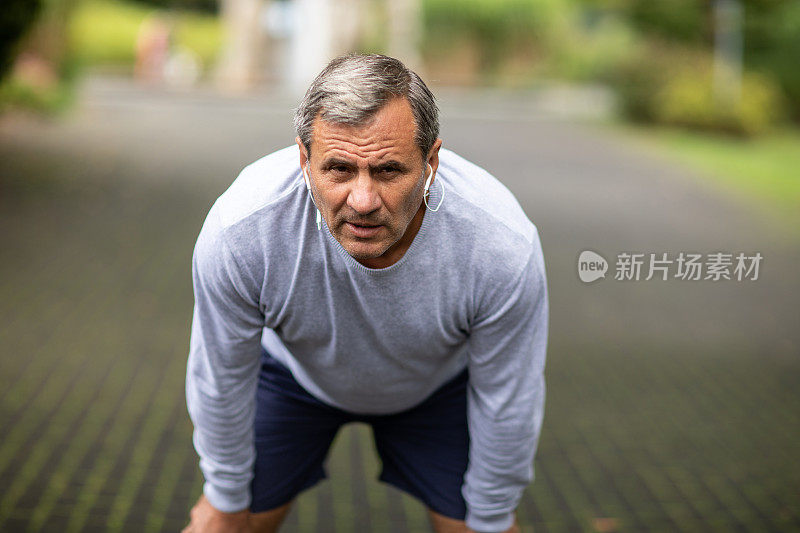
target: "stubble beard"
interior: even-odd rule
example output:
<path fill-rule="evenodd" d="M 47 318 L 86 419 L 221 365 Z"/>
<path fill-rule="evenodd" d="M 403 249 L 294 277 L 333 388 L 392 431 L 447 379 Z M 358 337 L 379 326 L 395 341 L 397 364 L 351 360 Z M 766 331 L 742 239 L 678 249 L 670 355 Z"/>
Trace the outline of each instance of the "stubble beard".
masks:
<path fill-rule="evenodd" d="M 397 228 L 382 217 L 365 217 L 341 215 L 336 215 L 333 227 L 337 229 L 332 234 L 342 247 L 357 261 L 369 260 L 381 257 L 403 238 L 416 217 L 419 210 L 423 205 L 421 194 L 418 202 L 409 198 L 407 207 L 408 211 L 414 210 L 403 228 Z M 379 247 L 377 242 L 371 251 L 364 251 L 359 245 L 370 241 L 352 236 L 346 235 L 346 222 L 357 224 L 374 225 L 381 225 L 384 231 L 390 232 L 381 242 Z M 421 181 L 413 197 L 417 197 L 421 190 L 423 185 Z M 354 249 L 352 244 L 356 244 L 358 249 Z"/>
<path fill-rule="evenodd" d="M 388 251 L 401 238 L 390 235 L 380 241 L 375 242 L 365 239 L 359 239 L 356 237 L 345 234 L 346 230 L 346 220 L 343 220 L 338 226 L 338 235 L 334 235 L 339 242 L 352 257 L 359 261 L 373 259 L 380 257 Z M 383 231 L 389 230 L 388 226 L 384 224 Z M 367 250 L 363 245 L 368 245 Z"/>

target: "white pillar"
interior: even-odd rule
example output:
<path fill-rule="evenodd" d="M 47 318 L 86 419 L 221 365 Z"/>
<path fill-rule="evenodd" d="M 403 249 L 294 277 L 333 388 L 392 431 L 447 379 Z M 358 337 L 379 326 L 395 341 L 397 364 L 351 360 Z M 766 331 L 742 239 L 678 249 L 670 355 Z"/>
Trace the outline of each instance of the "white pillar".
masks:
<path fill-rule="evenodd" d="M 261 22 L 262 18 L 262 11 L 265 7 L 265 0 L 221 0 L 221 13 L 225 32 L 222 56 L 219 63 L 216 74 L 217 82 L 222 89 L 235 92 L 247 90 L 256 85 L 264 77 L 262 72 L 264 51 L 266 42 Z"/>
<path fill-rule="evenodd" d="M 336 54 L 334 48 L 334 17 L 332 0 L 295 0 L 294 17 L 294 28 L 290 50 L 290 56 L 288 78 L 288 84 L 291 91 L 299 95 L 303 94 L 312 80 Z"/>
<path fill-rule="evenodd" d="M 386 4 L 388 19 L 388 39 L 387 54 L 400 60 L 408 67 L 418 72 L 422 62 L 419 52 L 422 20 L 420 0 L 386 0 Z"/>

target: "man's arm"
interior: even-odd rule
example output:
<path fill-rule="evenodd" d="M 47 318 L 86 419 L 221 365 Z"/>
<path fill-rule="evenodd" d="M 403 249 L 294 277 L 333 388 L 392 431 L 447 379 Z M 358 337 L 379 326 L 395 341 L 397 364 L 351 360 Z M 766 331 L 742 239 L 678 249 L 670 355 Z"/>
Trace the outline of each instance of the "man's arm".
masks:
<path fill-rule="evenodd" d="M 199 235 L 193 254 L 192 271 L 195 299 L 186 382 L 187 407 L 194 426 L 193 442 L 200 457 L 200 466 L 205 478 L 204 494 L 211 506 L 220 511 L 231 513 L 247 509 L 250 503 L 250 484 L 255 454 L 253 435 L 253 423 L 255 408 L 255 388 L 257 380 L 261 333 L 264 321 L 257 302 L 258 284 L 240 265 L 233 251 L 228 245 L 214 208 L 212 208 Z"/>
<path fill-rule="evenodd" d="M 507 531 L 514 522 L 514 512 L 524 490 L 533 478 L 533 462 L 543 418 L 545 393 L 544 371 L 548 332 L 549 308 L 545 269 L 538 234 L 534 232 L 534 240 L 529 260 L 519 275 L 496 290 L 473 326 L 470 338 L 468 405 L 468 418 L 471 443 L 469 465 L 462 490 L 468 509 L 466 523 L 472 530 L 483 532 Z"/>

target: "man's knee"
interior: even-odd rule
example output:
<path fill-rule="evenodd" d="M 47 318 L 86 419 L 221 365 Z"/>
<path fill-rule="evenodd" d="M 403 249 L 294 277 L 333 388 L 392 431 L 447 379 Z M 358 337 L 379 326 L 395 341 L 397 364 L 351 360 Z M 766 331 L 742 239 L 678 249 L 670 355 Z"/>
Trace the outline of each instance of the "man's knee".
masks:
<path fill-rule="evenodd" d="M 279 507 L 263 512 L 255 513 L 251 513 L 250 518 L 250 523 L 253 533 L 274 533 L 278 531 L 280 526 L 283 522 L 290 509 L 292 501 Z"/>

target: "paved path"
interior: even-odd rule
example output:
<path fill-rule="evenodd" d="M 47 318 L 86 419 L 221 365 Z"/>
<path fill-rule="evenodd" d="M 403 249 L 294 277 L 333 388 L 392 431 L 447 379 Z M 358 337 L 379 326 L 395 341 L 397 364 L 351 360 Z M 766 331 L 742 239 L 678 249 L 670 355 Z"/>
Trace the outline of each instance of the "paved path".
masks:
<path fill-rule="evenodd" d="M 800 338 L 797 315 L 799 243 L 779 220 L 709 186 L 683 168 L 638 150 L 603 129 L 563 121 L 540 107 L 487 95 L 441 92 L 444 144 L 489 169 L 510 187 L 540 231 L 547 261 L 552 307 L 547 413 L 534 482 L 520 506 L 522 521 L 542 531 L 676 529 L 786 529 L 800 526 L 795 496 L 800 490 L 796 443 L 800 433 Z M 138 88 L 123 80 L 89 79 L 81 107 L 60 121 L 4 117 L 0 130 L 0 358 L 0 530 L 176 530 L 200 487 L 181 390 L 191 308 L 189 261 L 192 245 L 208 207 L 246 163 L 291 142 L 291 98 L 280 95 L 225 99 L 208 90 L 185 95 Z M 419 531 L 427 528 L 421 507 L 413 500 L 375 482 L 376 463 L 365 427 L 355 426 L 340 434 L 329 464 L 331 480 L 301 497 L 287 530 L 316 531 Z M 588 248 L 613 261 L 618 252 L 760 252 L 764 258 L 757 282 L 617 281 L 610 277 L 586 286 L 576 276 L 577 255 Z"/>

